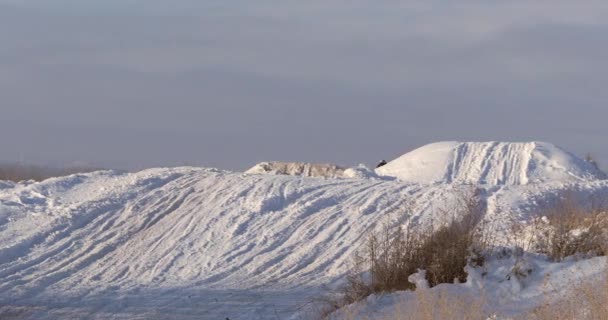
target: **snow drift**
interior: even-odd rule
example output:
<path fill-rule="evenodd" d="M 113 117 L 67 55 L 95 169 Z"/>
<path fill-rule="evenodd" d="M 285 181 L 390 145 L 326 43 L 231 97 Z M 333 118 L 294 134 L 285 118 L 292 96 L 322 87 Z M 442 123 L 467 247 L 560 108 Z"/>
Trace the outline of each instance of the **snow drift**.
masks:
<path fill-rule="evenodd" d="M 427 184 L 438 183 L 456 183 L 502 185 L 523 185 L 531 183 L 536 183 L 556 181 L 587 181 L 606 178 L 605 174 L 592 164 L 577 157 L 552 144 L 541 142 L 514 143 L 506 142 L 440 142 L 427 145 L 406 154 L 382 167 L 377 169 L 379 175 L 396 177 L 404 181 Z"/>
<path fill-rule="evenodd" d="M 349 168 L 344 171 L 342 176 L 345 178 L 356 179 L 377 179 L 382 178 L 373 171 L 366 166 L 362 164 L 361 164 L 355 167 Z"/>

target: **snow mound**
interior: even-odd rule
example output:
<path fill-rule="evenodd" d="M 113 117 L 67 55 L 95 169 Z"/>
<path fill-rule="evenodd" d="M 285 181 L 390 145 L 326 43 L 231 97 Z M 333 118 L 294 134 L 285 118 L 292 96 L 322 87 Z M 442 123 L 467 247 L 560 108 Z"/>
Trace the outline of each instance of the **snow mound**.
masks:
<path fill-rule="evenodd" d="M 361 164 L 356 167 L 346 169 L 343 174 L 344 179 L 345 178 L 356 179 L 366 179 L 379 178 L 379 177 L 374 171 L 370 169 L 366 166 L 362 164 Z"/>
<path fill-rule="evenodd" d="M 246 173 L 251 174 L 263 174 L 286 175 L 309 177 L 342 178 L 345 169 L 333 164 L 320 164 L 296 162 L 262 162 L 247 170 Z"/>
<path fill-rule="evenodd" d="M 376 170 L 379 175 L 395 177 L 404 181 L 426 184 L 441 183 L 454 183 L 500 185 L 523 185 L 535 183 L 560 181 L 564 182 L 573 181 L 587 181 L 605 179 L 606 175 L 593 165 L 552 144 L 543 142 L 526 142 L 522 143 L 502 142 L 440 142 L 427 145 L 406 154 Z"/>

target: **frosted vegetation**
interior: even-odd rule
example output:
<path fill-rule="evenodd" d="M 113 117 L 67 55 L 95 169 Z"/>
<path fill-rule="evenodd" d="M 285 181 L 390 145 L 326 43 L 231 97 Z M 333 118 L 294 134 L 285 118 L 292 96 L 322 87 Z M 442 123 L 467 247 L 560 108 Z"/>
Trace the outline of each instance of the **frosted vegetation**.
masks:
<path fill-rule="evenodd" d="M 522 318 L 605 319 L 608 287 L 606 253 L 608 181 L 596 166 L 548 143 L 468 143 L 444 142 L 426 146 L 405 155 L 374 171 L 364 166 L 345 169 L 337 166 L 270 162 L 257 165 L 246 173 L 192 167 L 151 169 L 134 173 L 99 171 L 37 181 L 0 182 L 0 318 L 31 319 L 81 318 L 94 319 L 351 319 L 517 319 Z"/>

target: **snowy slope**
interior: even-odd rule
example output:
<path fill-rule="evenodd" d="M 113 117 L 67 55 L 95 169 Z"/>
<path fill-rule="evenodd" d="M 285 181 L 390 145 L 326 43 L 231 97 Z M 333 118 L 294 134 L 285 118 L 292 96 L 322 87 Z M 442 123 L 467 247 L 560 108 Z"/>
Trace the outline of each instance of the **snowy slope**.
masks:
<path fill-rule="evenodd" d="M 477 184 L 504 185 L 521 185 L 531 183 L 558 181 L 585 181 L 605 178 L 605 175 L 591 164 L 551 144 L 542 142 L 513 143 L 507 142 L 440 142 L 424 146 L 400 157 L 377 170 L 380 175 L 396 177 L 404 181 L 429 184 L 434 183 L 449 183 L 453 182 Z"/>
<path fill-rule="evenodd" d="M 46 275 L 51 267 L 47 258 L 52 254 L 53 260 L 64 267 L 64 258 L 70 260 L 71 271 L 83 272 L 77 281 L 89 280 L 93 282 L 118 280 L 130 283 L 178 283 L 189 280 L 201 280 L 210 285 L 236 284 L 240 287 L 253 287 L 268 280 L 281 281 L 283 285 L 307 283 L 312 280 L 327 281 L 318 275 L 323 273 L 329 278 L 342 272 L 342 253 L 382 216 L 402 215 L 404 203 L 411 197 L 437 197 L 441 189 L 422 190 L 416 185 L 369 180 L 304 179 L 286 176 L 247 175 L 209 169 L 179 168 L 149 170 L 133 174 L 101 172 L 48 180 L 41 183 L 19 184 L 13 189 L 0 191 L 1 207 L 9 219 L 2 226 L 0 237 L 2 261 L 16 267 L 2 269 L 2 275 L 14 272 L 22 275 L 25 270 L 18 268 L 25 260 L 46 261 L 44 265 L 28 264 L 28 276 L 34 276 L 37 269 Z M 89 274 L 77 262 L 96 252 L 92 260 L 105 266 L 103 272 L 96 269 Z M 36 287 L 35 280 L 21 288 Z M 63 278 L 50 277 L 53 283 Z M 117 273 L 124 272 L 123 277 L 115 278 Z"/>
<path fill-rule="evenodd" d="M 276 309 L 268 307 L 266 300 L 278 290 L 278 301 L 272 300 L 273 306 L 291 293 L 335 279 L 347 270 L 349 255 L 366 230 L 385 217 L 398 220 L 408 218 L 403 212 L 404 202 L 411 197 L 436 197 L 439 190 L 421 190 L 418 186 L 384 181 L 309 179 L 287 176 L 249 175 L 207 169 L 180 168 L 149 170 L 133 174 L 100 172 L 47 180 L 41 183 L 24 183 L 0 190 L 0 210 L 5 218 L 0 225 L 0 304 L 22 304 L 46 307 L 73 308 L 75 300 L 82 302 L 84 310 L 97 309 L 101 312 L 124 314 L 131 319 L 133 310 L 155 301 L 174 314 L 185 305 L 189 308 L 183 318 L 193 311 L 199 320 L 204 313 L 211 319 L 239 314 L 247 319 L 259 319 Z M 293 313 L 297 305 L 306 302 L 309 294 L 298 294 L 277 311 L 284 315 Z M 132 301 L 133 306 L 107 302 L 118 297 Z M 245 299 L 248 305 L 235 308 L 234 304 Z M 184 291 L 194 298 L 184 300 Z"/>
<path fill-rule="evenodd" d="M 338 281 L 349 269 L 350 255 L 368 231 L 383 224 L 436 223 L 451 208 L 457 194 L 470 191 L 473 186 L 451 183 L 425 184 L 379 179 L 362 166 L 347 179 L 310 178 L 294 176 L 237 173 L 201 168 L 152 169 L 136 173 L 105 171 L 51 179 L 38 183 L 0 183 L 0 316 L 4 308 L 23 312 L 28 319 L 82 318 L 99 319 L 273 319 L 308 319 L 308 298 L 316 295 L 322 285 Z M 512 184 L 479 186 L 477 193 L 484 199 L 486 225 L 505 240 L 509 223 L 530 219 L 530 214 L 563 194 L 572 194 L 581 200 L 608 195 L 608 182 L 568 178 L 524 185 Z M 516 181 L 515 176 L 504 181 Z"/>

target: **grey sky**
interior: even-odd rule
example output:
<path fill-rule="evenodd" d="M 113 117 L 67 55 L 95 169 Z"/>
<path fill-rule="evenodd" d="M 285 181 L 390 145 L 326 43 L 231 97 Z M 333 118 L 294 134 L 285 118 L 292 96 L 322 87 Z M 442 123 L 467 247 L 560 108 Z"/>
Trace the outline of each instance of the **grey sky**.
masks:
<path fill-rule="evenodd" d="M 608 89 L 608 3 L 602 1 L 460 1 L 447 5 L 445 1 L 343 0 L 274 1 L 129 0 L 0 0 L 0 147 L 0 161 L 20 161 L 56 165 L 87 164 L 107 167 L 134 168 L 191 164 L 241 170 L 263 160 L 289 160 L 373 164 L 382 158 L 391 159 L 418 146 L 440 140 L 542 140 L 552 142 L 578 154 L 593 153 L 601 163 L 608 164 Z"/>

